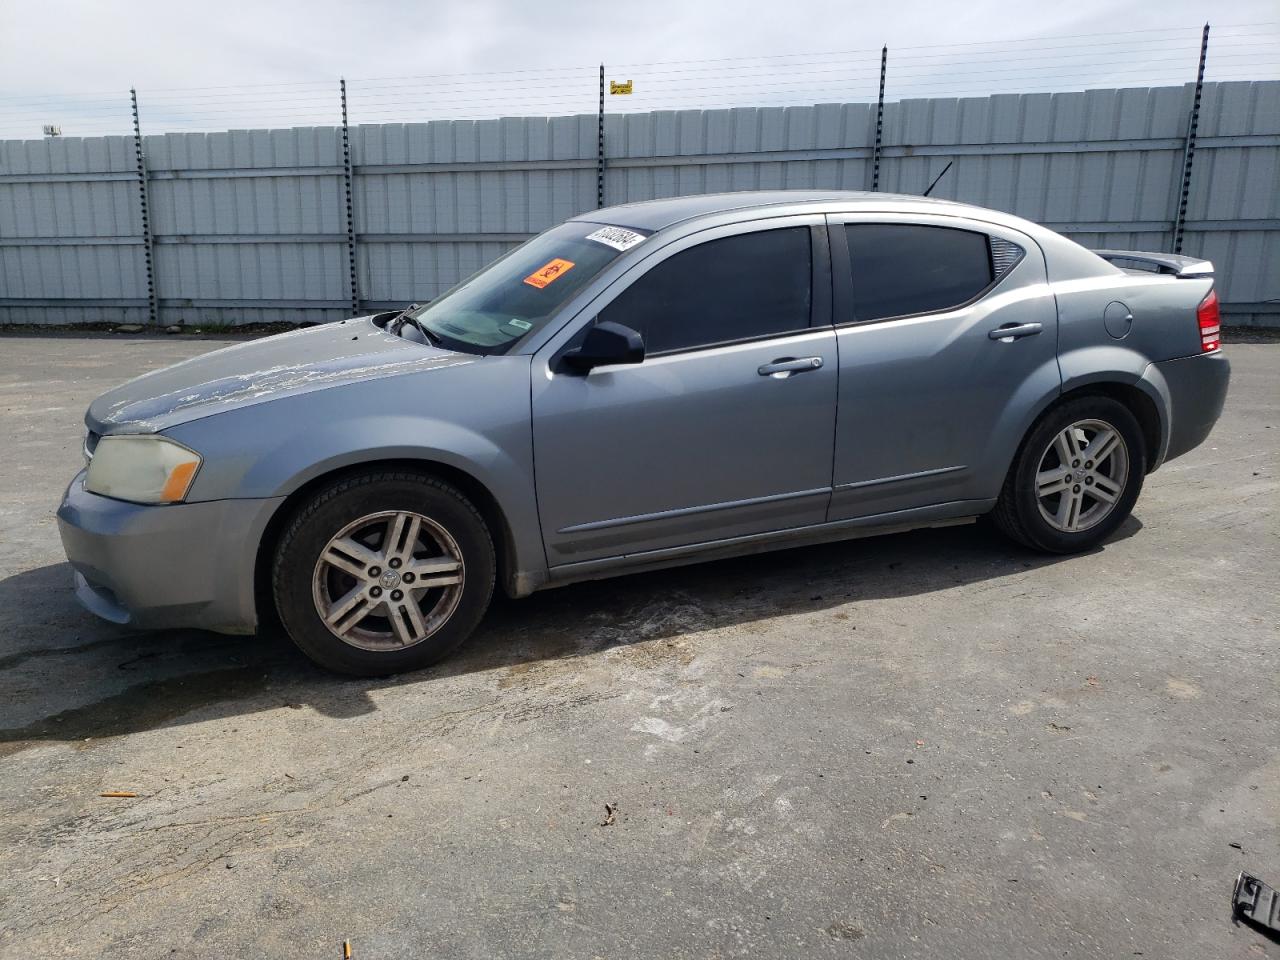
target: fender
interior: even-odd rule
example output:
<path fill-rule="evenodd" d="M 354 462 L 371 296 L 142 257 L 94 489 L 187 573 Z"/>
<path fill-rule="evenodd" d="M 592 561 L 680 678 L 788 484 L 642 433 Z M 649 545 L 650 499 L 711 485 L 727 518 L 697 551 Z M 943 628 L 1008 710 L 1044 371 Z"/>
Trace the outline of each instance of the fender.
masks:
<path fill-rule="evenodd" d="M 1060 354 L 1059 360 L 1062 370 L 1062 391 L 1068 393 L 1094 384 L 1117 383 L 1137 388 L 1152 402 L 1159 420 L 1159 443 L 1152 456 L 1149 472 L 1157 468 L 1165 460 L 1170 436 L 1172 403 L 1168 386 L 1157 365 L 1151 362 L 1142 354 L 1119 344 L 1098 344 L 1077 348 Z"/>
<path fill-rule="evenodd" d="M 1055 364 L 1046 364 L 1034 371 L 1010 399 L 1002 419 L 992 431 L 981 461 L 988 466 L 975 476 L 998 476 L 1002 483 L 1022 442 L 1038 419 L 1065 394 L 1093 385 L 1120 384 L 1138 389 L 1153 402 L 1160 421 L 1160 439 L 1158 449 L 1154 451 L 1149 473 L 1164 461 L 1169 442 L 1171 402 L 1168 387 L 1157 366 L 1134 351 L 1111 345 L 1100 345 L 1081 348 L 1060 356 Z M 976 498 L 997 496 L 999 489 L 973 489 L 969 495 Z"/>
<path fill-rule="evenodd" d="M 205 456 L 188 501 L 285 498 L 313 480 L 347 467 L 387 460 L 409 460 L 441 464 L 464 473 L 488 491 L 506 520 L 511 535 L 513 580 L 519 593 L 527 593 L 547 575 L 534 487 L 527 357 L 502 357 L 456 370 L 467 369 L 467 405 L 449 404 L 449 371 L 357 382 L 307 394 L 281 398 L 181 424 L 163 432 Z M 304 432 L 292 426 L 304 422 L 310 425 Z"/>

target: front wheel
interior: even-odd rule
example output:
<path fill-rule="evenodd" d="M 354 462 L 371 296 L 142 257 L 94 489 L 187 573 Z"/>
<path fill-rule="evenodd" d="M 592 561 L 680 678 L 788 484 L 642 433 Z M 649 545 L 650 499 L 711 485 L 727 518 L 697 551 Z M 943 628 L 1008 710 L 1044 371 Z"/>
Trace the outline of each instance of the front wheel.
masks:
<path fill-rule="evenodd" d="M 1005 534 L 1029 547 L 1052 553 L 1071 553 L 1091 549 L 1111 535 L 1129 515 L 1140 492 L 1146 470 L 1146 450 L 1142 432 L 1136 418 L 1122 403 L 1108 397 L 1085 397 L 1063 403 L 1041 419 L 1026 438 L 1011 469 L 992 516 Z"/>
<path fill-rule="evenodd" d="M 492 539 L 478 511 L 458 490 L 434 478 L 403 472 L 372 472 L 346 478 L 317 493 L 300 508 L 280 539 L 273 568 L 273 585 L 277 608 L 284 627 L 297 646 L 319 664 L 337 672 L 359 676 L 381 676 L 426 667 L 448 655 L 469 636 L 483 616 L 493 592 L 496 564 Z"/>

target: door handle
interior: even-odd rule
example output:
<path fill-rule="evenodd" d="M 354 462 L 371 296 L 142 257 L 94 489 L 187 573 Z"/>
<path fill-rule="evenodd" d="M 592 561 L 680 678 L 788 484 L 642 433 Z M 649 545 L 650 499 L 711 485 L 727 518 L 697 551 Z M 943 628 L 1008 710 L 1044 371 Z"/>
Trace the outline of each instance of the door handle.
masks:
<path fill-rule="evenodd" d="M 1042 332 L 1042 324 L 1037 322 L 1019 324 L 1009 323 L 988 332 L 989 339 L 1006 342 L 1011 342 L 1016 339 L 1036 335 Z"/>
<path fill-rule="evenodd" d="M 758 375 L 782 379 L 789 377 L 794 374 L 820 369 L 825 361 L 820 357 L 809 357 L 805 358 L 780 358 L 770 363 L 764 364 L 758 368 Z"/>

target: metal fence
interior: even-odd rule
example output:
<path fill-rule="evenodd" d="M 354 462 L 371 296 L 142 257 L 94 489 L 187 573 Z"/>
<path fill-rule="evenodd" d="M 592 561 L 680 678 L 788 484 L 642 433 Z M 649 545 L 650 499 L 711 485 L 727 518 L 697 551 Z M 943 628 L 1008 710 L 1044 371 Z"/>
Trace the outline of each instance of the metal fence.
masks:
<path fill-rule="evenodd" d="M 686 194 L 763 188 L 864 189 L 919 194 L 948 165 L 932 195 L 1002 209 L 1045 224 L 1089 246 L 1171 250 L 1181 235 L 1182 252 L 1215 260 L 1228 323 L 1280 326 L 1280 80 L 1175 86 L 834 104 L 697 109 L 250 130 L 0 141 L 0 324 L 154 323 L 194 326 L 331 320 L 368 310 L 426 301 L 525 238 L 561 220 L 601 205 Z"/>

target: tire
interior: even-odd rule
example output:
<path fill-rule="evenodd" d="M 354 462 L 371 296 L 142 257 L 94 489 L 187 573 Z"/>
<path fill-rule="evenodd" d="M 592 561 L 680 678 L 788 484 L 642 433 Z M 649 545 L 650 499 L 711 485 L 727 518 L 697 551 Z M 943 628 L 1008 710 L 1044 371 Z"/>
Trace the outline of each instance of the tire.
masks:
<path fill-rule="evenodd" d="M 425 474 L 383 470 L 351 475 L 317 492 L 299 507 L 276 546 L 272 570 L 272 584 L 276 607 L 286 633 L 309 658 L 331 671 L 354 676 L 382 676 L 424 668 L 450 655 L 474 630 L 486 612 L 494 589 L 496 560 L 492 537 L 476 507 L 456 488 Z"/>
<path fill-rule="evenodd" d="M 1146 471 L 1147 453 L 1141 428 L 1129 409 L 1110 397 L 1090 396 L 1067 401 L 1045 413 L 1028 433 L 1007 476 L 991 518 L 1008 537 L 1028 547 L 1047 553 L 1066 554 L 1090 550 L 1106 540 L 1128 517 L 1140 493 Z M 1090 449 L 1103 454 L 1101 461 L 1089 456 Z M 1107 431 L 1112 431 L 1119 441 L 1113 441 Z"/>

